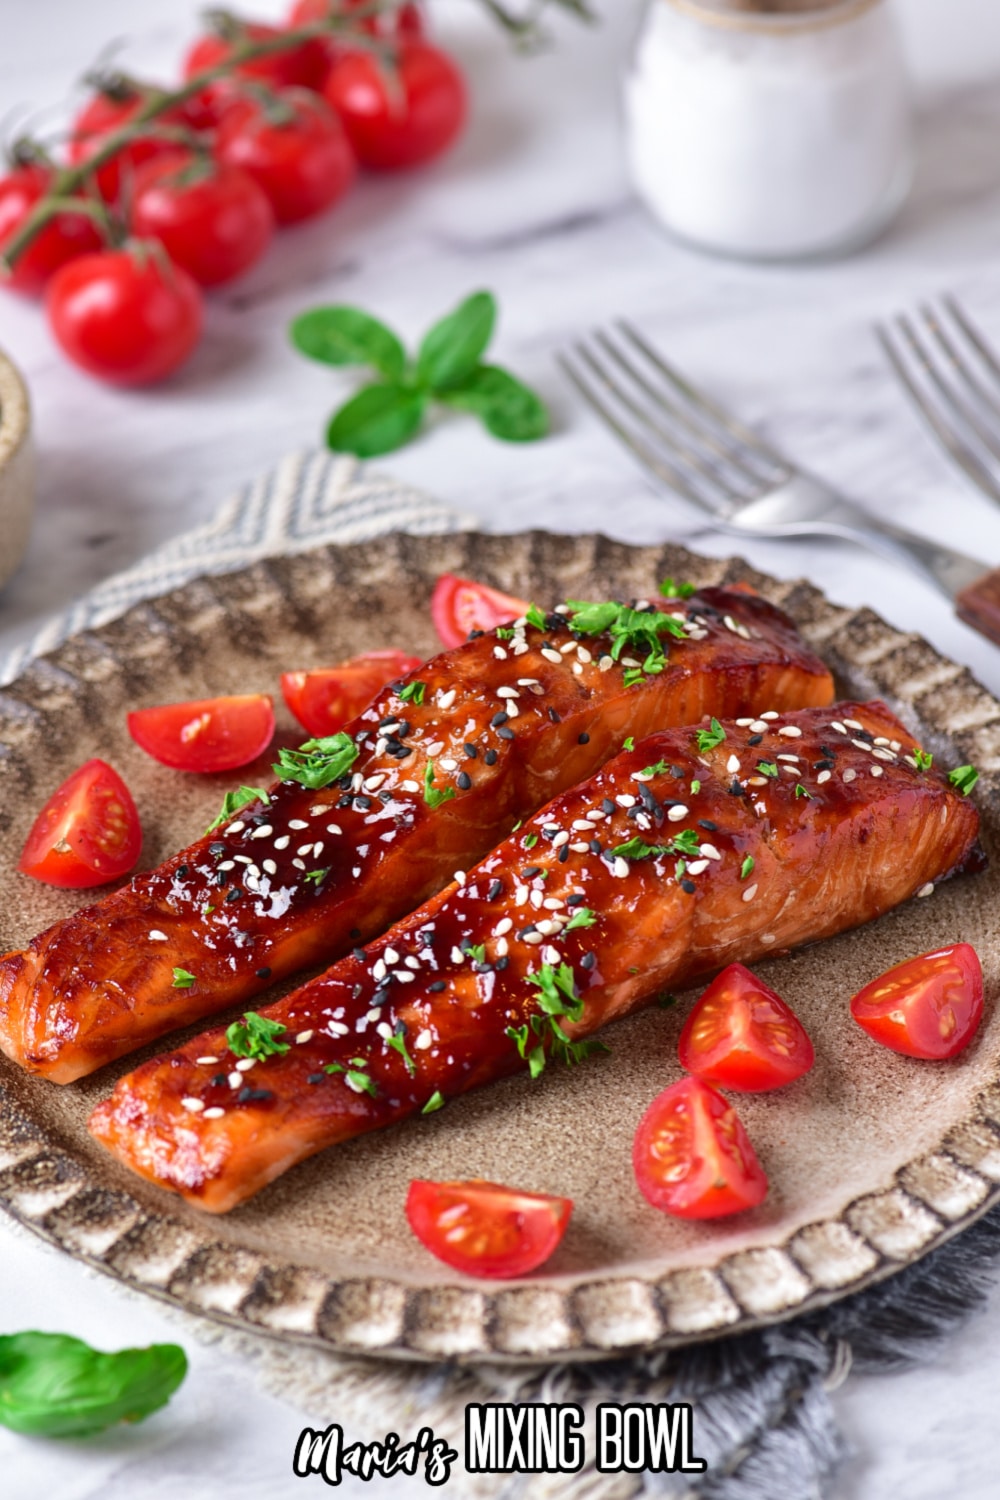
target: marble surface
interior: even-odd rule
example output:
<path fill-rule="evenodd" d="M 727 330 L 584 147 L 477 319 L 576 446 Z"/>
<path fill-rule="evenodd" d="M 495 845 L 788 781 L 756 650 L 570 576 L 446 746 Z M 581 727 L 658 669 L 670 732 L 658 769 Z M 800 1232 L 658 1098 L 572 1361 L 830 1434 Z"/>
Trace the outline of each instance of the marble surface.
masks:
<path fill-rule="evenodd" d="M 165 387 L 126 395 L 96 386 L 62 362 L 35 307 L 3 297 L 0 340 L 29 376 L 41 449 L 37 526 L 25 566 L 0 598 L 0 650 L 29 636 L 42 620 L 100 579 L 207 516 L 231 486 L 317 437 L 348 382 L 295 357 L 284 334 L 291 315 L 316 301 L 353 301 L 377 311 L 411 338 L 460 295 L 484 285 L 498 292 L 503 313 L 496 353 L 544 391 L 555 413 L 555 434 L 536 449 L 490 444 L 470 421 L 445 421 L 390 463 L 394 473 L 478 514 L 497 531 L 539 524 L 567 532 L 600 529 L 636 542 L 675 538 L 720 555 L 732 549 L 678 501 L 652 495 L 638 472 L 572 395 L 552 356 L 579 332 L 620 313 L 634 317 L 686 368 L 789 451 L 879 513 L 1000 563 L 1000 515 L 960 481 L 924 438 L 886 371 L 871 333 L 872 320 L 950 286 L 1000 343 L 1000 13 L 976 0 L 897 0 L 917 93 L 921 162 L 913 195 L 899 220 L 877 245 L 851 260 L 807 267 L 751 267 L 703 258 L 668 241 L 635 205 L 623 170 L 617 87 L 640 10 L 636 0 L 605 1 L 598 31 L 559 26 L 558 46 L 532 61 L 515 58 L 468 0 L 440 0 L 440 29 L 470 72 L 476 109 L 463 145 L 434 170 L 402 180 L 366 182 L 332 217 L 290 232 L 251 277 L 211 299 L 206 342 L 190 365 Z M 172 1406 L 143 1427 L 69 1448 L 0 1435 L 4 1500 L 30 1500 L 44 1487 L 60 1500 L 111 1500 L 140 1493 L 158 1500 L 263 1500 L 300 1492 L 289 1471 L 299 1416 L 256 1389 L 247 1374 L 215 1349 L 191 1345 L 192 1376 Z M 850 1377 L 834 1399 L 855 1455 L 834 1486 L 835 1500 L 930 1500 L 953 1491 L 970 1500 L 996 1496 L 1000 1443 L 994 1396 L 1000 1377 L 1000 1293 L 931 1363 L 894 1377 Z M 128 60 L 165 74 L 193 29 L 193 7 L 173 0 L 0 0 L 0 119 L 37 114 L 47 130 L 59 122 L 58 101 L 109 38 L 128 38 Z M 29 1326 L 69 1330 L 109 1347 L 177 1335 L 155 1303 L 135 1300 L 0 1222 L 0 1331 Z M 1000 653 L 955 621 L 946 602 L 918 580 L 846 545 L 756 543 L 743 549 L 757 565 L 783 575 L 810 574 L 836 599 L 872 603 L 901 627 L 920 630 L 1000 692 Z M 273 0 L 258 0 L 256 14 L 278 13 Z M 345 1484 L 346 1495 L 378 1492 Z"/>

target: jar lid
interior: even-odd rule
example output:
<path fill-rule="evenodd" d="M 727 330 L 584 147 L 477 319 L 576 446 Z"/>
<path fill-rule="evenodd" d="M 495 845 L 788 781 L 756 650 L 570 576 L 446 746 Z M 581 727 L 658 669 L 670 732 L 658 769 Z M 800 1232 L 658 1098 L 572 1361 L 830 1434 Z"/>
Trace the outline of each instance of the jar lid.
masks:
<path fill-rule="evenodd" d="M 776 28 L 783 29 L 783 19 L 790 30 L 796 31 L 827 28 L 851 19 L 879 4 L 882 0 L 668 0 L 676 9 L 688 12 L 709 24 L 730 28 L 751 30 Z"/>

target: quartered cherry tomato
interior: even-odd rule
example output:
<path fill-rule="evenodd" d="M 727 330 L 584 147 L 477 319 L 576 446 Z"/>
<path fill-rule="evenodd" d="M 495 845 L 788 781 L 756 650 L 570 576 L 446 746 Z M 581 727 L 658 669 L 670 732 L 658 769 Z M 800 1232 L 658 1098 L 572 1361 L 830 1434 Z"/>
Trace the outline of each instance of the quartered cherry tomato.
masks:
<path fill-rule="evenodd" d="M 173 265 L 156 242 L 80 256 L 61 268 L 50 280 L 45 304 L 53 334 L 69 358 L 91 374 L 115 384 L 130 386 L 151 383 L 171 373 L 192 353 L 202 327 L 202 300 L 197 284 L 181 267 Z"/>
<path fill-rule="evenodd" d="M 386 69 L 372 53 L 356 51 L 341 56 L 332 68 L 325 86 L 325 97 L 341 117 L 358 161 L 365 167 L 376 171 L 415 167 L 436 157 L 453 143 L 465 123 L 467 111 L 466 89 L 462 73 L 449 55 L 418 37 L 403 36 L 397 45 L 393 70 Z"/>
<path fill-rule="evenodd" d="M 118 773 L 103 760 L 92 758 L 66 780 L 43 807 L 30 832 L 17 867 L 20 871 L 46 883 L 65 888 L 83 888 L 103 884 L 127 874 L 137 863 L 141 849 L 142 835 L 138 814 L 131 795 Z"/>
<path fill-rule="evenodd" d="M 967 1046 L 977 1030 L 983 1014 L 984 989 L 981 965 L 974 947 L 963 943 L 921 955 L 894 967 L 860 990 L 851 1001 L 851 1015 L 874 1040 L 901 1054 L 922 1059 L 938 1060 L 953 1057 Z"/>
<path fill-rule="evenodd" d="M 143 105 L 147 96 L 142 91 L 125 88 L 95 95 L 76 117 L 68 146 L 69 161 L 76 164 L 88 160 L 103 143 L 109 134 L 130 121 Z M 102 197 L 109 202 L 116 202 L 137 167 L 161 153 L 176 149 L 176 142 L 155 134 L 156 126 L 171 128 L 189 124 L 189 117 L 183 107 L 178 107 L 157 117 L 156 123 L 150 122 L 149 133 L 135 139 L 96 171 L 95 178 Z"/>
<path fill-rule="evenodd" d="M 330 668 L 284 673 L 281 677 L 281 687 L 286 704 L 299 723 L 313 736 L 322 737 L 336 733 L 366 708 L 382 687 L 420 666 L 422 659 L 396 650 L 381 650 L 368 652 Z"/>
<path fill-rule="evenodd" d="M 814 1061 L 814 1050 L 804 1027 L 786 1003 L 742 965 L 735 962 L 722 971 L 703 993 L 689 1015 L 678 1040 L 681 1066 L 706 1082 L 740 1091 L 759 1092 L 781 1087 L 808 1072 Z"/>
<path fill-rule="evenodd" d="M 436 630 L 445 647 L 450 649 L 462 644 L 473 630 L 487 631 L 518 618 L 530 608 L 529 602 L 505 594 L 486 585 L 450 574 L 443 574 L 438 578 L 431 600 L 431 613 Z"/>
<path fill-rule="evenodd" d="M 411 1229 L 424 1246 L 437 1258 L 468 1275 L 487 1278 L 507 1278 L 527 1275 L 550 1257 L 564 1235 L 573 1206 L 572 1200 L 543 1194 L 527 1193 L 479 1179 L 456 1182 L 411 1181 L 405 1209 Z"/>
<path fill-rule="evenodd" d="M 354 156 L 339 120 L 321 98 L 301 88 L 276 91 L 271 99 L 239 98 L 228 105 L 221 119 L 215 149 L 219 160 L 247 171 L 267 195 L 278 224 L 292 223 L 320 213 L 337 201 L 351 185 L 355 174 Z"/>
<path fill-rule="evenodd" d="M 159 156 L 138 169 L 134 186 L 131 217 L 132 230 L 139 236 L 159 240 L 174 263 L 189 273 L 202 286 L 220 285 L 249 269 L 264 254 L 273 234 L 274 216 L 267 196 L 249 174 L 236 167 L 180 150 Z"/>
<path fill-rule="evenodd" d="M 687 1077 L 667 1088 L 654 1100 L 640 1122 L 633 1144 L 633 1167 L 640 1191 L 655 1208 L 681 1218 L 704 1219 L 731 1214 L 759 1204 L 767 1193 L 767 1180 L 744 1128 L 732 1106 L 721 1094 L 698 1078 Z"/>
<path fill-rule="evenodd" d="M 130 712 L 127 717 L 129 733 L 138 745 L 160 763 L 179 770 L 205 773 L 226 771 L 248 764 L 263 752 L 273 737 L 275 725 L 272 700 L 265 693 L 182 702 Z"/>
<path fill-rule="evenodd" d="M 307 41 L 294 48 L 263 55 L 240 65 L 235 71 L 242 77 L 254 79 L 273 88 L 283 88 L 297 86 L 318 90 L 322 88 L 328 65 L 324 48 L 319 41 Z M 226 61 L 237 42 L 218 35 L 206 35 L 195 41 L 187 53 L 183 66 L 183 77 L 188 81 Z M 282 33 L 280 28 L 263 23 L 250 23 L 240 29 L 242 37 L 255 43 L 277 39 Z M 233 85 L 219 79 L 207 84 L 202 98 L 221 103 L 232 90 Z"/>
<path fill-rule="evenodd" d="M 10 275 L 0 274 L 0 283 L 32 295 L 39 295 L 55 271 L 75 257 L 100 249 L 101 237 L 93 220 L 82 213 L 61 213 L 49 222 L 18 258 Z M 24 222 L 37 202 L 50 191 L 55 172 L 39 163 L 16 167 L 0 179 L 0 252 Z"/>

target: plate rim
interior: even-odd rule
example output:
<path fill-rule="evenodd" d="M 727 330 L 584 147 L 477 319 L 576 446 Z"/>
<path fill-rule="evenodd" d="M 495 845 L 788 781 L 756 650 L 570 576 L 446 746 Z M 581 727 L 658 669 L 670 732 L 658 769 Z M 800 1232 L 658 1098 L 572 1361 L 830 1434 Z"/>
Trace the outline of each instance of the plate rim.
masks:
<path fill-rule="evenodd" d="M 235 1245 L 213 1233 L 214 1217 L 193 1225 L 144 1204 L 99 1180 L 0 1083 L 0 1205 L 9 1216 L 79 1261 L 185 1311 L 240 1330 L 339 1353 L 418 1361 L 523 1364 L 598 1360 L 750 1331 L 819 1308 L 873 1284 L 927 1254 L 1000 1203 L 1000 1076 L 983 1088 L 963 1120 L 950 1122 L 937 1145 L 899 1168 L 890 1187 L 854 1198 L 835 1215 L 817 1219 L 766 1245 L 731 1252 L 692 1267 L 644 1274 L 576 1276 L 571 1287 L 546 1282 L 480 1283 L 461 1278 L 424 1288 L 382 1276 L 339 1276 Z M 392 534 L 379 540 L 380 563 L 426 576 L 428 561 L 439 571 L 444 556 L 505 588 L 503 548 L 517 542 L 530 555 L 555 543 L 573 549 L 586 568 L 619 571 L 633 559 L 700 584 L 745 583 L 786 609 L 828 664 L 864 683 L 869 696 L 883 697 L 930 747 L 969 760 L 981 769 L 977 800 L 995 810 L 1000 789 L 1000 703 L 965 669 L 916 634 L 897 630 L 869 608 L 836 605 L 809 581 L 775 579 L 736 557 L 713 559 L 672 543 L 634 546 L 596 534 L 567 536 L 536 530 L 513 533 Z M 227 608 L 244 607 L 248 591 L 288 589 L 317 562 L 350 574 L 352 565 L 372 570 L 372 543 L 326 545 L 216 575 L 200 575 L 33 660 L 0 695 L 0 742 L 54 672 L 65 690 L 93 691 L 85 662 L 99 663 L 96 682 L 106 673 L 108 655 L 127 656 L 161 606 L 171 613 L 209 592 Z"/>

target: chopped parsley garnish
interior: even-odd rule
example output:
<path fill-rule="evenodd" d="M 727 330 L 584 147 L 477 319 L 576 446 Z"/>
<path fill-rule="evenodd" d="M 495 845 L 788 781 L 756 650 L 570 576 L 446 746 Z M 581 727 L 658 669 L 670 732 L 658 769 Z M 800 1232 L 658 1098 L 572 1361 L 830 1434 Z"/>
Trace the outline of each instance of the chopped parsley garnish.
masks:
<path fill-rule="evenodd" d="M 182 989 L 191 987 L 195 982 L 195 975 L 181 967 L 173 967 L 172 987 Z"/>
<path fill-rule="evenodd" d="M 578 928 L 586 928 L 594 926 L 596 922 L 596 917 L 590 908 L 583 906 L 575 909 L 569 921 L 564 928 L 563 932 L 568 932 Z"/>
<path fill-rule="evenodd" d="M 741 880 L 745 880 L 752 872 L 755 867 L 755 861 L 753 856 L 747 855 L 744 859 L 741 866 L 740 876 Z"/>
<path fill-rule="evenodd" d="M 495 632 L 498 638 L 503 639 L 512 639 L 516 633 L 512 627 L 504 627 L 497 627 Z"/>
<path fill-rule="evenodd" d="M 356 1092 L 367 1092 L 373 1097 L 377 1097 L 377 1087 L 374 1081 L 367 1073 L 361 1070 L 368 1065 L 364 1059 L 351 1059 L 352 1068 L 345 1068 L 342 1064 L 335 1062 L 324 1066 L 323 1071 L 332 1074 L 343 1073 L 347 1082 Z"/>
<path fill-rule="evenodd" d="M 252 802 L 259 801 L 266 805 L 270 802 L 268 791 L 246 786 L 242 786 L 225 794 L 221 811 L 205 831 L 206 835 L 230 820 L 237 811 Z"/>
<path fill-rule="evenodd" d="M 426 690 L 426 684 L 422 681 L 412 681 L 399 691 L 398 696 L 402 701 L 411 702 L 418 706 L 422 705 Z"/>
<path fill-rule="evenodd" d="M 530 833 L 523 839 L 523 847 L 530 850 L 534 848 L 538 842 L 538 837 L 535 833 Z"/>
<path fill-rule="evenodd" d="M 717 719 L 713 717 L 710 721 L 710 729 L 697 731 L 696 737 L 698 750 L 703 753 L 714 749 L 726 739 L 726 733 Z"/>
<path fill-rule="evenodd" d="M 913 754 L 916 765 L 916 769 L 921 772 L 928 770 L 932 767 L 933 761 L 933 755 L 926 752 L 919 748 L 915 748 Z"/>
<path fill-rule="evenodd" d="M 545 629 L 546 625 L 546 617 L 542 611 L 536 606 L 532 604 L 526 613 L 525 619 L 527 624 L 539 629 Z"/>
<path fill-rule="evenodd" d="M 578 600 L 567 602 L 571 629 L 576 633 L 589 636 L 609 634 L 612 642 L 610 654 L 614 661 L 619 661 L 627 649 L 645 657 L 641 668 L 629 668 L 625 674 L 625 686 L 631 686 L 642 679 L 643 674 L 652 675 L 663 671 L 667 659 L 659 636 L 666 634 L 682 638 L 685 633 L 682 623 L 656 610 L 638 610 L 617 602 L 592 603 Z"/>
<path fill-rule="evenodd" d="M 471 946 L 466 950 L 471 960 L 475 963 L 485 963 L 486 948 L 484 944 Z"/>
<path fill-rule="evenodd" d="M 699 837 L 695 829 L 685 829 L 675 836 L 665 845 L 648 844 L 639 835 L 611 850 L 613 855 L 636 861 L 648 858 L 658 858 L 671 854 L 689 858 L 699 853 Z"/>
<path fill-rule="evenodd" d="M 444 1097 L 439 1090 L 435 1090 L 422 1108 L 421 1113 L 425 1115 L 435 1112 L 443 1107 L 445 1103 Z"/>
<path fill-rule="evenodd" d="M 979 777 L 978 771 L 972 765 L 964 765 L 954 769 L 948 773 L 948 781 L 963 795 L 969 794 L 975 786 Z"/>
<path fill-rule="evenodd" d="M 643 679 L 643 670 L 640 668 L 628 668 L 624 674 L 624 686 L 627 688 L 634 686 Z"/>
<path fill-rule="evenodd" d="M 244 1014 L 242 1020 L 232 1023 L 226 1031 L 226 1043 L 235 1056 L 260 1060 L 270 1056 L 286 1053 L 290 1050 L 289 1044 L 276 1039 L 288 1030 L 285 1025 L 255 1012 L 251 1011 Z"/>
<path fill-rule="evenodd" d="M 354 740 L 345 732 L 341 731 L 335 735 L 306 741 L 296 750 L 280 749 L 278 760 L 272 768 L 282 781 L 294 781 L 311 790 L 320 790 L 337 780 L 347 772 L 357 759 L 359 752 Z"/>
<path fill-rule="evenodd" d="M 307 872 L 304 877 L 305 881 L 315 883 L 318 887 L 330 872 L 330 867 L 319 869 Z"/>
<path fill-rule="evenodd" d="M 398 1052 L 403 1059 L 408 1072 L 411 1077 L 416 1074 L 416 1065 L 409 1053 L 406 1043 L 406 1032 L 405 1023 L 399 1020 L 393 1033 L 387 1040 L 387 1045 Z"/>
<path fill-rule="evenodd" d="M 779 774 L 777 763 L 762 761 L 757 764 L 756 770 L 762 775 L 771 778 L 777 778 Z"/>
<path fill-rule="evenodd" d="M 694 779 L 690 784 L 690 791 L 691 795 L 696 795 L 700 792 L 702 783 L 699 779 Z"/>
<path fill-rule="evenodd" d="M 802 783 L 796 783 L 794 791 L 796 799 L 804 797 L 808 800 L 814 800 L 813 794 L 809 793 Z"/>
<path fill-rule="evenodd" d="M 528 982 L 539 989 L 537 1001 L 541 1013 L 534 1015 L 521 1027 L 508 1027 L 505 1032 L 516 1044 L 520 1056 L 528 1062 L 531 1077 L 536 1078 L 544 1069 L 547 1058 L 545 1042 L 549 1040 L 549 1055 L 569 1065 L 577 1064 L 598 1050 L 609 1051 L 604 1043 L 592 1040 L 572 1041 L 562 1027 L 561 1017 L 577 1023 L 583 1016 L 584 1001 L 577 995 L 573 968 L 563 961 L 557 969 L 546 963 L 537 971 L 527 976 Z M 537 1039 L 537 1044 L 528 1050 L 532 1035 Z"/>
<path fill-rule="evenodd" d="M 629 735 L 623 743 L 622 748 L 622 752 L 631 752 L 634 748 L 634 737 Z"/>
<path fill-rule="evenodd" d="M 669 768 L 666 762 L 661 759 L 657 763 L 645 767 L 640 774 L 643 776 L 653 776 L 665 774 Z"/>
<path fill-rule="evenodd" d="M 424 801 L 432 810 L 456 796 L 454 788 L 450 787 L 440 789 L 433 787 L 434 769 L 433 761 L 428 761 L 425 767 L 424 780 Z"/>
<path fill-rule="evenodd" d="M 672 577 L 666 577 L 659 586 L 659 591 L 662 597 L 686 599 L 692 596 L 696 591 L 696 586 L 690 583 L 677 581 Z"/>

